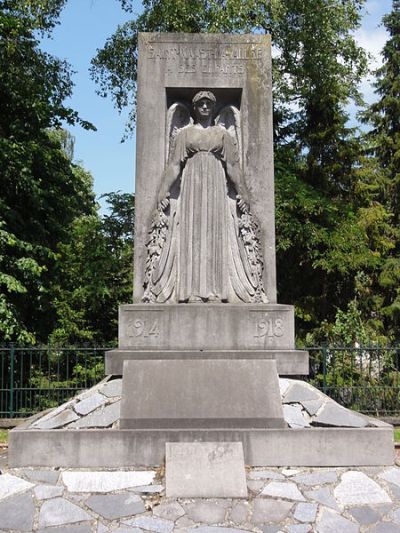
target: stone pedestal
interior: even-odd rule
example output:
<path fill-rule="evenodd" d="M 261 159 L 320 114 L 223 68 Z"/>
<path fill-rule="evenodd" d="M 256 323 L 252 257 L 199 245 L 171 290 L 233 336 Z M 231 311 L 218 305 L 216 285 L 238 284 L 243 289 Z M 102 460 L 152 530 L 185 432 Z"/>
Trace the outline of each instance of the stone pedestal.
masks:
<path fill-rule="evenodd" d="M 223 429 L 282 428 L 286 427 L 284 420 L 275 360 L 248 360 L 175 360 L 125 361 L 124 366 L 120 421 L 120 429 Z"/>

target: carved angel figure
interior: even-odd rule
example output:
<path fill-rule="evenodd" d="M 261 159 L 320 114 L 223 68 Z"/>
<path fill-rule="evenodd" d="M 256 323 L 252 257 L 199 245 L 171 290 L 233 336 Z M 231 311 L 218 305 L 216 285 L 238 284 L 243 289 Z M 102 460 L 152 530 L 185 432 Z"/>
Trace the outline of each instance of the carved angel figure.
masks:
<path fill-rule="evenodd" d="M 158 206 L 149 233 L 148 251 L 143 300 L 147 302 L 266 302 L 262 281 L 263 265 L 258 235 L 258 226 L 249 210 L 247 190 L 242 177 L 240 155 L 240 112 L 233 106 L 225 106 L 213 123 L 216 100 L 213 92 L 202 90 L 193 97 L 195 121 L 191 118 L 189 109 L 182 103 L 175 103 L 168 109 L 167 124 L 167 164 L 162 179 L 158 197 Z"/>

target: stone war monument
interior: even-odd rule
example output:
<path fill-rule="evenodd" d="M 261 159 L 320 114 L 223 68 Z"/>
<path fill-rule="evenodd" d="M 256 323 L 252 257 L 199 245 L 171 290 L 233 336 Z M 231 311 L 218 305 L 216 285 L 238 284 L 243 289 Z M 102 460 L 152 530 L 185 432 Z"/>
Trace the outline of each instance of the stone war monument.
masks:
<path fill-rule="evenodd" d="M 162 464 L 166 456 L 175 458 L 176 471 L 170 470 L 170 479 L 187 467 L 180 446 L 185 443 L 197 449 L 194 443 L 220 443 L 220 449 L 229 451 L 231 460 L 243 453 L 236 446 L 242 446 L 246 464 L 258 466 L 317 466 L 384 465 L 393 463 L 393 431 L 389 425 L 345 409 L 306 382 L 292 378 L 309 374 L 308 352 L 295 349 L 294 306 L 277 303 L 275 255 L 274 182 L 272 108 L 271 44 L 269 35 L 172 34 L 144 33 L 139 34 L 137 117 L 136 221 L 135 226 L 134 299 L 119 309 L 119 346 L 105 355 L 106 380 L 46 415 L 39 415 L 10 433 L 10 465 L 17 466 L 113 467 Z"/>

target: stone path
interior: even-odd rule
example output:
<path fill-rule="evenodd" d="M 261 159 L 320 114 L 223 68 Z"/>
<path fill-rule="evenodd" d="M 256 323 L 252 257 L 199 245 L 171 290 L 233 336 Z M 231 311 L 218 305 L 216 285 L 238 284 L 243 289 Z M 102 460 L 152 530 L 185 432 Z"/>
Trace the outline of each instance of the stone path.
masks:
<path fill-rule="evenodd" d="M 289 469 L 275 468 L 249 469 L 247 473 L 249 496 L 245 499 L 166 499 L 163 469 L 140 471 L 136 470 L 112 471 L 35 469 L 4 469 L 0 477 L 0 533 L 6 531 L 56 533 L 156 532 L 239 533 L 247 531 L 271 533 L 279 532 L 298 533 L 314 532 L 327 533 L 391 533 L 400 532 L 400 467 L 390 467 Z"/>

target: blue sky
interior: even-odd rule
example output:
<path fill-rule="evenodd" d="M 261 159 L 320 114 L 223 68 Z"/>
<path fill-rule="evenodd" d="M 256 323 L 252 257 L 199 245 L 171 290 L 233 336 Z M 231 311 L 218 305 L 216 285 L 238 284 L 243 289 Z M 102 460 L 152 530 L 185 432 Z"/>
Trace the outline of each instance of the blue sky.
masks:
<path fill-rule="evenodd" d="M 73 79 L 75 86 L 73 95 L 68 104 L 77 110 L 83 119 L 91 121 L 97 128 L 96 132 L 88 132 L 79 127 L 68 128 L 75 137 L 75 159 L 82 162 L 83 166 L 92 173 L 94 180 L 94 188 L 97 195 L 113 191 L 134 192 L 135 141 L 130 138 L 123 143 L 119 142 L 123 136 L 127 113 L 119 115 L 110 101 L 97 96 L 95 92 L 96 87 L 89 77 L 90 61 L 97 49 L 102 47 L 106 39 L 113 34 L 117 26 L 133 16 L 122 11 L 118 0 L 69 0 L 62 14 L 60 25 L 55 28 L 52 39 L 43 42 L 42 48 L 55 55 L 68 61 L 75 72 Z M 391 10 L 391 0 L 368 0 L 362 27 L 356 33 L 356 40 L 374 56 L 372 65 L 375 69 L 380 63 L 379 53 L 386 40 L 386 32 L 380 25 L 382 16 Z M 372 101 L 374 97 L 369 78 L 365 78 L 361 86 L 367 101 Z M 136 15 L 142 10 L 141 2 L 137 0 L 135 8 Z"/>

